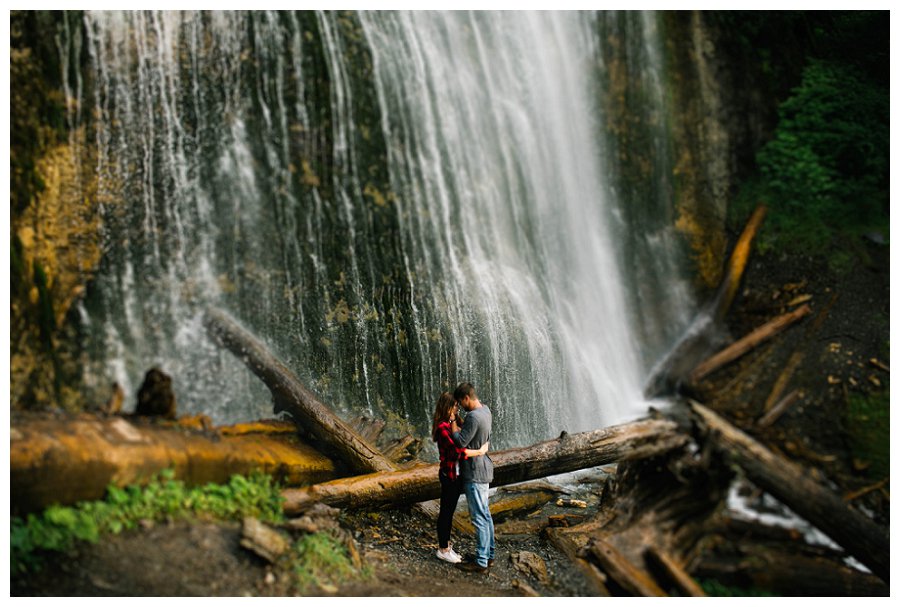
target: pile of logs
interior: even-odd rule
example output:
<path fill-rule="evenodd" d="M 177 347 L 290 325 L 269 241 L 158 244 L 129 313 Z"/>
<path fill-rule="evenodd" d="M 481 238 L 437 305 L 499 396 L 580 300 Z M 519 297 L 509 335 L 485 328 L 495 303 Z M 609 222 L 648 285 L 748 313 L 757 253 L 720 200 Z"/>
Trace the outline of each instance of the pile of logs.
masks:
<path fill-rule="evenodd" d="M 855 510 L 825 485 L 812 480 L 806 470 L 777 455 L 698 402 L 668 414 L 595 431 L 571 434 L 523 448 L 492 452 L 496 475 L 492 486 L 502 486 L 611 463 L 618 464 L 611 493 L 597 517 L 572 526 L 537 524 L 577 564 L 601 595 L 660 595 L 670 593 L 693 596 L 703 594 L 690 572 L 727 579 L 728 570 L 712 575 L 715 563 L 731 562 L 732 569 L 746 573 L 744 581 L 788 593 L 819 592 L 885 594 L 889 573 L 889 541 L 888 532 Z M 734 530 L 726 521 L 723 504 L 733 476 L 733 463 L 756 485 L 770 493 L 829 536 L 875 575 L 863 573 L 844 565 L 838 558 L 783 556 L 792 565 L 782 570 L 795 572 L 799 566 L 813 567 L 806 583 L 787 588 L 776 582 L 766 586 L 760 570 L 755 578 L 740 554 L 721 560 L 712 557 L 716 541 Z M 434 500 L 440 492 L 436 465 L 386 466 L 377 454 L 355 460 L 361 474 L 284 491 L 286 514 L 299 515 L 318 504 L 342 508 L 371 509 Z M 329 411 L 310 399 L 294 376 L 263 371 L 260 343 L 220 311 L 207 315 L 207 328 L 236 354 L 243 357 L 282 399 L 282 405 L 298 419 L 323 419 Z M 337 432 L 311 431 L 337 451 L 356 455 L 367 450 L 351 446 L 367 442 L 349 426 Z M 774 548 L 737 541 L 755 556 L 762 550 L 771 558 L 780 553 Z M 534 502 L 519 507 L 536 506 L 554 497 L 551 491 L 538 491 Z M 792 537 L 793 550 L 783 554 L 801 554 L 806 545 Z M 507 499 L 495 503 L 491 509 L 502 515 Z M 318 421 L 319 426 L 340 427 L 335 422 Z"/>

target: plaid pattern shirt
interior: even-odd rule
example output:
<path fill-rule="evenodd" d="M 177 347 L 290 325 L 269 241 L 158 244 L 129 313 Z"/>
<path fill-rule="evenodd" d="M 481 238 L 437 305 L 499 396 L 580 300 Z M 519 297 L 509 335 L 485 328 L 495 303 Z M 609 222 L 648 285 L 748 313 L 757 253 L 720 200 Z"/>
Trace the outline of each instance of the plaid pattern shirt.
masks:
<path fill-rule="evenodd" d="M 437 429 L 437 441 L 440 458 L 440 472 L 444 473 L 448 479 L 455 480 L 458 475 L 458 469 L 457 462 L 466 459 L 465 450 L 457 447 L 452 438 L 452 431 L 450 421 L 439 423 Z"/>

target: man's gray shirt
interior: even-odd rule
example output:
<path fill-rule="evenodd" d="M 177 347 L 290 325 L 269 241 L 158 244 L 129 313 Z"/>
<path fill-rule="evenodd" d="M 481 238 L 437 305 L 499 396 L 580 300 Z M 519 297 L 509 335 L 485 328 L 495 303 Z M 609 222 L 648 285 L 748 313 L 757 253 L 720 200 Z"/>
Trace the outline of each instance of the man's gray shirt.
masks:
<path fill-rule="evenodd" d="M 473 410 L 466 415 L 463 425 L 458 433 L 453 434 L 453 439 L 458 447 L 476 450 L 491 439 L 492 415 L 487 406 L 483 405 Z M 460 461 L 460 477 L 465 481 L 479 483 L 490 483 L 493 479 L 493 463 L 488 454 Z"/>

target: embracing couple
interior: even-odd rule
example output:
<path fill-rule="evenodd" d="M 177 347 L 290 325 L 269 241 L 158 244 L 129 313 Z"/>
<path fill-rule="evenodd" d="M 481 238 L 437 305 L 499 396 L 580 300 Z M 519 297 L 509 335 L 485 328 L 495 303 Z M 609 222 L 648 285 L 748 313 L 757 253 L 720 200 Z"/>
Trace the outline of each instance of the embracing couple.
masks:
<path fill-rule="evenodd" d="M 492 417 L 490 410 L 480 402 L 473 386 L 468 383 L 461 383 L 452 394 L 443 392 L 438 400 L 433 417 L 432 438 L 437 443 L 440 455 L 439 477 L 441 485 L 440 512 L 437 523 L 439 546 L 435 556 L 466 571 L 485 573 L 493 563 L 495 550 L 494 527 L 488 504 L 488 488 L 493 479 L 493 463 L 487 453 L 491 435 Z M 453 516 L 459 497 L 464 491 L 469 511 L 476 532 L 477 554 L 464 561 L 451 547 L 450 538 Z M 467 412 L 461 424 L 459 415 L 460 407 Z"/>

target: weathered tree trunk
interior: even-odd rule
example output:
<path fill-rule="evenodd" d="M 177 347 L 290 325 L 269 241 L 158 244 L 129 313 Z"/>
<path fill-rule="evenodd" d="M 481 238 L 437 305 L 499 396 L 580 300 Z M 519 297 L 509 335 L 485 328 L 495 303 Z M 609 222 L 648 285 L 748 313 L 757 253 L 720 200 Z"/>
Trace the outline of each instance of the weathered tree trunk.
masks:
<path fill-rule="evenodd" d="M 771 320 L 701 363 L 695 368 L 690 377 L 691 382 L 696 382 L 713 372 L 739 358 L 760 344 L 776 335 L 811 312 L 811 308 L 807 305 L 803 305 L 795 310 Z"/>
<path fill-rule="evenodd" d="M 826 534 L 885 581 L 889 581 L 890 544 L 888 531 L 880 527 L 866 516 L 851 508 L 834 492 L 814 481 L 802 467 L 775 454 L 704 406 L 695 402 L 690 405 L 695 414 L 707 429 L 709 438 L 743 470 L 751 481 L 774 496 Z"/>
<path fill-rule="evenodd" d="M 165 469 L 173 469 L 177 478 L 190 485 L 227 482 L 233 474 L 247 474 L 257 469 L 270 474 L 282 483 L 301 484 L 318 482 L 336 477 L 336 463 L 301 441 L 292 425 L 277 422 L 248 424 L 195 431 L 173 422 L 152 422 L 138 418 L 100 417 L 84 414 L 67 418 L 48 417 L 16 414 L 10 426 L 10 482 L 11 506 L 14 512 L 36 511 L 52 504 L 67 504 L 103 498 L 110 483 L 119 486 L 147 482 Z"/>
<path fill-rule="evenodd" d="M 665 592 L 659 587 L 643 568 L 637 567 L 624 555 L 611 544 L 599 538 L 594 538 L 589 545 L 589 550 L 599 563 L 602 570 L 619 586 L 628 594 L 632 596 L 652 597 L 667 596 Z"/>
<path fill-rule="evenodd" d="M 775 423 L 788 409 L 792 405 L 803 396 L 803 390 L 795 389 L 783 398 L 770 410 L 758 419 L 756 423 L 758 428 L 765 428 Z"/>
<path fill-rule="evenodd" d="M 570 435 L 564 433 L 560 438 L 521 448 L 489 453 L 494 465 L 494 487 L 595 466 L 658 454 L 683 446 L 688 440 L 687 436 L 678 432 L 675 423 L 667 420 L 644 420 L 605 429 Z M 398 471 L 357 476 L 297 489 L 288 489 L 283 492 L 285 499 L 284 509 L 288 513 L 300 512 L 313 503 L 322 502 L 335 507 L 366 508 L 434 499 L 440 495 L 437 463 Z"/>
<path fill-rule="evenodd" d="M 645 556 L 652 568 L 659 571 L 668 583 L 672 583 L 682 596 L 700 597 L 707 596 L 706 594 L 696 581 L 684 570 L 684 568 L 668 555 L 654 546 L 649 546 L 645 552 Z"/>
<path fill-rule="evenodd" d="M 749 258 L 752 243 L 758 231 L 767 212 L 767 206 L 759 205 L 754 211 L 747 223 L 731 254 L 725 274 L 716 297 L 713 316 L 718 321 L 723 320 L 739 288 L 742 276 Z"/>
<path fill-rule="evenodd" d="M 589 561 L 610 578 L 606 590 L 611 595 L 657 593 L 657 589 L 647 590 L 647 586 L 635 583 L 654 577 L 654 563 L 648 562 L 646 551 L 650 545 L 678 562 L 688 563 L 702 546 L 702 541 L 718 517 L 733 475 L 728 467 L 712 465 L 711 453 L 705 449 L 696 454 L 683 451 L 672 451 L 653 457 L 620 463 L 614 478 L 604 486 L 599 513 L 595 519 L 574 527 L 546 530 L 553 543 L 567 554 L 575 553 Z M 612 560 L 604 557 L 612 554 L 609 549 L 599 553 L 589 548 L 598 542 L 614 551 Z M 672 587 L 667 578 L 665 588 Z"/>
<path fill-rule="evenodd" d="M 396 469 L 396 465 L 366 441 L 348 424 L 343 421 L 313 395 L 282 362 L 272 355 L 262 342 L 239 325 L 236 320 L 222 310 L 208 309 L 204 318 L 204 324 L 211 337 L 238 357 L 265 383 L 281 406 L 287 409 L 296 424 L 322 443 L 332 448 L 342 460 L 356 471 L 363 472 L 387 471 Z"/>

